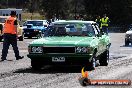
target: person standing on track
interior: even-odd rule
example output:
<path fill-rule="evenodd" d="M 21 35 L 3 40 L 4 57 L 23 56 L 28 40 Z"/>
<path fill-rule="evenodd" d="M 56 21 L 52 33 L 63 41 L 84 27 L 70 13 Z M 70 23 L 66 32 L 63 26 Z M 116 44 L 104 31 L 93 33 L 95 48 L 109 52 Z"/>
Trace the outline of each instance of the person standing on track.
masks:
<path fill-rule="evenodd" d="M 3 45 L 2 54 L 1 61 L 7 60 L 6 59 L 7 55 L 10 44 L 12 45 L 15 55 L 17 61 L 18 60 L 24 58 L 24 56 L 19 56 L 19 51 L 17 45 L 17 24 L 16 11 L 11 11 L 11 15 L 10 13 L 11 16 L 10 17 L 6 19 L 3 31 L 3 36 L 4 40 Z"/>
<path fill-rule="evenodd" d="M 110 22 L 108 17 L 106 15 L 105 13 L 101 19 L 101 27 L 100 27 L 104 33 L 108 34 L 108 30 L 109 22 Z"/>

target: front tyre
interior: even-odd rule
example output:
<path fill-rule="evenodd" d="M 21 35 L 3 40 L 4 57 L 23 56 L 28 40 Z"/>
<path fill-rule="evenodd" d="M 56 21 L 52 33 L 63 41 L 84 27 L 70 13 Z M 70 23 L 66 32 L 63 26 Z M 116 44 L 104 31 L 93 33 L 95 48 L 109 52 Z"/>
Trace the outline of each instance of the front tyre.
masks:
<path fill-rule="evenodd" d="M 128 46 L 129 45 L 129 41 L 125 39 L 125 46 Z"/>
<path fill-rule="evenodd" d="M 3 37 L 4 36 L 0 36 L 0 43 L 2 41 Z"/>
<path fill-rule="evenodd" d="M 99 60 L 100 66 L 107 66 L 109 62 L 109 50 L 106 50 L 101 56 Z"/>
<path fill-rule="evenodd" d="M 31 65 L 33 70 L 40 70 L 43 66 L 41 62 L 41 61 L 36 60 L 32 59 L 31 60 Z"/>
<path fill-rule="evenodd" d="M 96 64 L 96 58 L 97 58 L 95 53 L 92 57 L 91 63 L 90 61 L 88 65 L 86 65 L 85 69 L 86 67 L 86 70 L 92 71 L 90 70 L 95 70 Z"/>

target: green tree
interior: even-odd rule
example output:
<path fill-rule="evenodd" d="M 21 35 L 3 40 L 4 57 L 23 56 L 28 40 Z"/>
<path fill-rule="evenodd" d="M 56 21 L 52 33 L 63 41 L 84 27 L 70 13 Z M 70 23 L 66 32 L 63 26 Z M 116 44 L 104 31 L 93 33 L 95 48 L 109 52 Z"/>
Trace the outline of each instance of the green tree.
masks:
<path fill-rule="evenodd" d="M 40 10 L 44 12 L 42 13 L 45 14 L 48 19 L 50 19 L 54 16 L 56 16 L 58 18 L 60 16 L 63 18 L 65 18 L 66 15 L 64 14 L 67 13 L 67 9 L 66 11 L 67 7 L 66 4 L 67 6 L 67 1 L 65 0 L 42 0 L 42 1 L 41 4 L 42 2 L 41 6 L 42 10 Z"/>

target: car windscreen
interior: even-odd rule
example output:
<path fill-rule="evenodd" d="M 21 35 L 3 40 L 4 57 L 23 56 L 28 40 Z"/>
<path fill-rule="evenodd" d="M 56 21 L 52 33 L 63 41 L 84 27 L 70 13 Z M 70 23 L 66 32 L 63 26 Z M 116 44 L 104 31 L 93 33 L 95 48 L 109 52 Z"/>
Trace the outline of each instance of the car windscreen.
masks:
<path fill-rule="evenodd" d="M 84 23 L 67 23 L 63 24 L 55 24 L 51 26 L 48 27 L 46 33 L 45 31 L 45 36 L 94 36 L 94 34 L 95 34 L 91 24 L 89 23 L 90 24 L 86 23 L 88 24 Z"/>
<path fill-rule="evenodd" d="M 25 25 L 28 24 L 32 24 L 34 26 L 43 26 L 43 21 L 27 21 Z"/>

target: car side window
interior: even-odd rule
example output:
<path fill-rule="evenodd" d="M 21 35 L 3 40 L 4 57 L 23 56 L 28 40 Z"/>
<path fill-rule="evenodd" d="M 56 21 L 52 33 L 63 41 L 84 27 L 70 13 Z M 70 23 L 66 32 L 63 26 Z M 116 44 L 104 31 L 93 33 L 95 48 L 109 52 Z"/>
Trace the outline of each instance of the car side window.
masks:
<path fill-rule="evenodd" d="M 94 29 L 95 35 L 98 35 L 99 33 L 95 25 L 92 25 L 93 29 Z"/>
<path fill-rule="evenodd" d="M 95 33 L 93 28 L 91 24 L 87 24 L 86 27 L 87 27 L 88 35 L 89 36 L 95 36 Z"/>
<path fill-rule="evenodd" d="M 98 25 L 96 23 L 95 26 L 97 30 L 99 33 L 100 35 L 100 29 Z"/>

